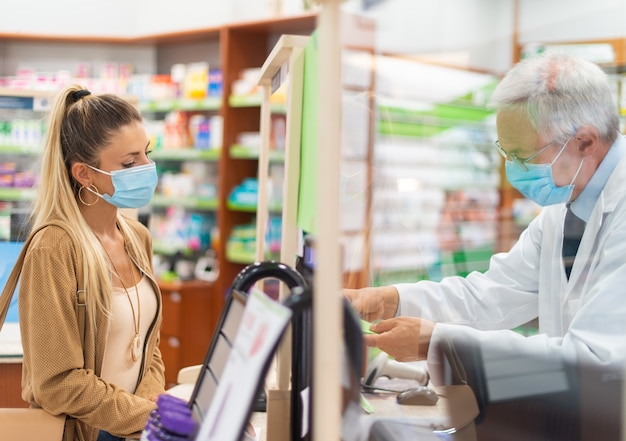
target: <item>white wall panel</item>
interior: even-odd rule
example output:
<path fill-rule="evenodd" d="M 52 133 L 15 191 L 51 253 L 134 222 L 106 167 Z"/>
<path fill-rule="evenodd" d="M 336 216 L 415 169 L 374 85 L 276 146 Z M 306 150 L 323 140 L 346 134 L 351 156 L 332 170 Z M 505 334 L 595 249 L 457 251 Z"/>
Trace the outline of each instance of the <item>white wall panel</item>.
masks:
<path fill-rule="evenodd" d="M 592 40 L 596 39 L 624 37 L 626 33 L 626 3 L 622 0 L 549 0 L 522 0 L 520 4 L 520 13 L 519 17 L 520 27 L 519 39 L 521 43 L 538 42 L 552 42 Z"/>
<path fill-rule="evenodd" d="M 293 15 L 303 13 L 303 8 L 300 0 L 117 0 L 109 0 L 105 2 L 97 0 L 21 0 L 10 2 L 10 8 L 4 5 L 0 18 L 0 33 L 44 34 L 70 36 L 113 36 L 128 37 L 215 27 L 225 23 L 264 19 L 277 14 Z"/>
<path fill-rule="evenodd" d="M 94 0 L 57 0 L 53 1 L 33 0 L 22 0 L 18 1 L 9 1 L 10 5 L 3 4 L 2 13 L 0 13 L 0 33 L 44 34 L 70 36 L 126 36 L 133 33 L 138 21 L 144 17 L 136 7 L 140 4 L 136 1 L 112 0 L 105 2 Z"/>

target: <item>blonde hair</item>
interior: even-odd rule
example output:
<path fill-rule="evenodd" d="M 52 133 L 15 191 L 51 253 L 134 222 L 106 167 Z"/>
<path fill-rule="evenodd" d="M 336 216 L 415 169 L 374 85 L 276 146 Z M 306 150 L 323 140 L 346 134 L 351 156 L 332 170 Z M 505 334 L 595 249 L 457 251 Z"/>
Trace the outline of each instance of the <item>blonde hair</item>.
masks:
<path fill-rule="evenodd" d="M 61 224 L 74 243 L 83 266 L 83 280 L 77 282 L 86 290 L 87 308 L 90 326 L 95 327 L 97 312 L 110 315 L 110 294 L 112 289 L 109 262 L 104 249 L 80 212 L 77 200 L 80 185 L 71 174 L 71 166 L 77 162 L 99 166 L 98 155 L 120 129 L 135 122 L 143 122 L 140 114 L 131 104 L 119 97 L 108 94 L 96 96 L 79 86 L 73 84 L 60 92 L 48 117 L 47 132 L 42 158 L 40 177 L 37 194 L 31 214 L 31 227 L 33 231 L 51 222 Z M 125 240 L 125 244 L 130 256 L 143 271 L 151 271 L 151 259 L 138 236 L 133 232 L 124 216 L 118 212 L 117 224 Z"/>

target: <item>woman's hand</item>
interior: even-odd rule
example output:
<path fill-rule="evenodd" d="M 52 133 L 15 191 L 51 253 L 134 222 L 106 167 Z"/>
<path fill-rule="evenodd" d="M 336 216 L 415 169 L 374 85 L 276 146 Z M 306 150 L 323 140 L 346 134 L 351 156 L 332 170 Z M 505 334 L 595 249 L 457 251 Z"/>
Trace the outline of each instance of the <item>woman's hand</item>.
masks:
<path fill-rule="evenodd" d="M 436 323 L 424 319 L 408 317 L 398 317 L 382 321 L 372 325 L 370 329 L 375 333 L 364 335 L 364 340 L 367 346 L 376 347 L 387 353 L 396 360 L 402 362 L 410 361 L 425 360 L 427 356 L 431 338 Z"/>
<path fill-rule="evenodd" d="M 385 286 L 383 287 L 370 287 L 359 289 L 345 289 L 341 292 L 348 300 L 357 313 L 366 321 L 372 321 L 394 317 L 398 307 L 399 300 L 399 296 L 395 287 L 391 286 Z"/>

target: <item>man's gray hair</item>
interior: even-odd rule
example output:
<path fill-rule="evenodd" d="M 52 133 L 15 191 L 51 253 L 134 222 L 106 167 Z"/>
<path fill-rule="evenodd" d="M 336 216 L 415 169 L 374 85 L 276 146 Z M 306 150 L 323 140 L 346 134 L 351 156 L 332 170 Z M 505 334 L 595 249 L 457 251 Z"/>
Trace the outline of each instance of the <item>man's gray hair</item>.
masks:
<path fill-rule="evenodd" d="M 619 129 L 619 115 L 616 99 L 611 90 L 607 75 L 598 65 L 580 58 L 554 50 L 521 61 L 508 72 L 496 88 L 490 99 L 489 106 L 496 109 L 519 109 L 525 111 L 531 123 L 541 137 L 563 143 L 581 127 L 587 125 L 597 129 L 603 141 L 613 143 Z"/>

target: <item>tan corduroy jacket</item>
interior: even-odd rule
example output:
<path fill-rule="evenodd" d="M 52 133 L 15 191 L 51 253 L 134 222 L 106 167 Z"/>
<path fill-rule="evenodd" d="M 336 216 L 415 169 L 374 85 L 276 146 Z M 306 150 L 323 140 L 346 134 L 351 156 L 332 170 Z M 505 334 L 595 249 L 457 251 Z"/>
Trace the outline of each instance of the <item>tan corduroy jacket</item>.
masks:
<path fill-rule="evenodd" d="M 144 347 L 143 363 L 135 395 L 99 378 L 109 327 L 108 319 L 103 314 L 96 317 L 96 331 L 89 325 L 93 318 L 86 314 L 84 358 L 77 319 L 77 275 L 82 273 L 71 238 L 62 227 L 48 226 L 37 232 L 30 245 L 24 262 L 19 291 L 20 326 L 24 353 L 22 380 L 22 397 L 33 407 L 42 407 L 52 414 L 66 414 L 77 418 L 75 441 L 96 441 L 99 429 L 121 437 L 137 437 L 144 427 L 150 411 L 157 406 L 149 398 L 164 392 L 164 366 L 158 346 L 162 307 L 160 291 L 152 275 L 152 268 L 142 268 L 143 273 L 151 279 L 157 298 L 157 314 L 149 330 Z M 151 240 L 148 230 L 136 220 L 128 220 L 131 226 L 143 240 L 146 252 L 152 255 Z"/>

